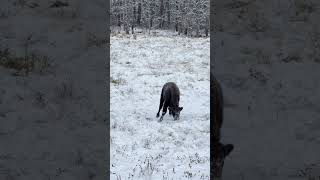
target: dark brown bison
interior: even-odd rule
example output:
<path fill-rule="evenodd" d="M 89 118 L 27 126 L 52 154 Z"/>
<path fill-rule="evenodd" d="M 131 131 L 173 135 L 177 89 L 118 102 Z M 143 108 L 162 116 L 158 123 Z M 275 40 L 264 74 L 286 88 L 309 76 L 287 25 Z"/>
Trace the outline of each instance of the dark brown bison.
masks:
<path fill-rule="evenodd" d="M 210 102 L 211 108 L 210 106 L 211 121 L 210 126 L 211 131 L 210 136 L 212 147 L 210 157 L 211 163 L 210 172 L 214 179 L 220 179 L 222 176 L 222 172 L 224 164 L 224 158 L 230 154 L 234 147 L 231 143 L 226 145 L 221 143 L 221 129 L 223 122 L 223 108 L 224 110 L 223 94 L 222 89 L 220 84 L 215 77 L 211 74 L 210 77 Z"/>
<path fill-rule="evenodd" d="M 166 113 L 168 108 L 169 110 L 169 115 L 172 115 L 174 119 L 175 120 L 179 119 L 180 113 L 180 112 L 183 108 L 184 107 L 179 107 L 180 96 L 180 92 L 178 87 L 175 83 L 171 82 L 168 82 L 163 86 L 160 99 L 159 110 L 156 116 L 157 117 L 159 117 L 159 114 L 162 107 L 162 114 L 160 118 L 160 121 L 164 120 L 163 119 L 163 117 Z"/>

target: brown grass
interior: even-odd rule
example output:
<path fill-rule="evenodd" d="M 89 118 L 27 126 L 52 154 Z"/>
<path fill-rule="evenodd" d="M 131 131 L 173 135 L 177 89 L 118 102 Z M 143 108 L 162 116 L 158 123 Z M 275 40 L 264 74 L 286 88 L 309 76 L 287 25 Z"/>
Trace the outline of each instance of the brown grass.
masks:
<path fill-rule="evenodd" d="M 22 56 L 18 56 L 13 54 L 9 52 L 9 49 L 3 49 L 5 50 L 0 50 L 0 66 L 10 69 L 16 70 L 18 74 L 19 73 L 23 72 L 27 75 L 31 72 L 35 72 L 42 73 L 46 72 L 51 65 L 50 60 L 47 56 L 43 56 L 32 53 L 33 54 Z"/>

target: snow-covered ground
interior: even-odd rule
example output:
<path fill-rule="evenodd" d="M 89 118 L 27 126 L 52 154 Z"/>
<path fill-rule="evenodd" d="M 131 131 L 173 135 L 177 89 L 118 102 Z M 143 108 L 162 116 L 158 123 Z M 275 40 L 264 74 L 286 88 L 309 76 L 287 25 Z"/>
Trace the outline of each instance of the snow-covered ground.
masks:
<path fill-rule="evenodd" d="M 111 98 L 110 122 L 111 130 L 111 152 L 110 161 L 111 179 L 187 179 L 209 179 L 209 151 L 210 147 L 209 138 L 210 132 L 209 111 L 210 107 L 209 86 L 210 38 L 192 38 L 180 37 L 173 34 L 160 33 L 156 35 L 140 34 L 136 36 L 116 35 L 111 35 L 111 90 L 110 94 Z M 162 122 L 157 121 L 156 114 L 158 110 L 162 85 L 169 81 L 176 82 L 181 91 L 180 106 L 184 107 L 180 115 L 180 120 L 176 121 L 167 113 Z"/>

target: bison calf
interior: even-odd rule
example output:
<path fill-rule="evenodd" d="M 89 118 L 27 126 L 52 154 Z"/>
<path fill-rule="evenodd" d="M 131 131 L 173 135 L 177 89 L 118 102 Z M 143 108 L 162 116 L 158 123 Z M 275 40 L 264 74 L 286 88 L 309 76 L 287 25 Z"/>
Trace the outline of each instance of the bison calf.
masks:
<path fill-rule="evenodd" d="M 169 115 L 171 115 L 174 117 L 174 121 L 175 120 L 179 119 L 180 112 L 183 108 L 184 107 L 179 107 L 180 93 L 179 89 L 176 84 L 172 82 L 169 82 L 165 84 L 162 89 L 160 100 L 159 110 L 156 117 L 159 117 L 159 114 L 162 107 L 163 107 L 162 112 L 162 116 L 160 117 L 160 121 L 164 120 L 163 119 L 163 116 L 166 114 L 167 110 L 168 107 L 169 111 Z"/>

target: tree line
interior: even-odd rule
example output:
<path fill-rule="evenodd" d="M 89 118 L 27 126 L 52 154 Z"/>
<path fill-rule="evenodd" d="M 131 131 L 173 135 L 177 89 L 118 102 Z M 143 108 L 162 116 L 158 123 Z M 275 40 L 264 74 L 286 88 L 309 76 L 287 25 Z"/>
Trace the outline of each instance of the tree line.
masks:
<path fill-rule="evenodd" d="M 135 28 L 141 28 L 150 31 L 150 30 L 161 29 L 172 30 L 178 32 L 178 34 L 184 34 L 188 36 L 209 36 L 209 0 L 111 0 L 111 26 L 123 30 L 128 34 L 130 33 L 135 34 Z"/>

